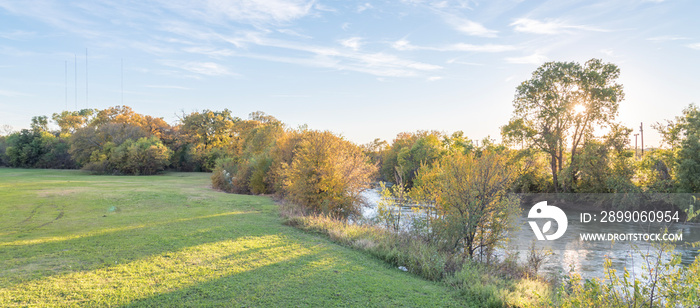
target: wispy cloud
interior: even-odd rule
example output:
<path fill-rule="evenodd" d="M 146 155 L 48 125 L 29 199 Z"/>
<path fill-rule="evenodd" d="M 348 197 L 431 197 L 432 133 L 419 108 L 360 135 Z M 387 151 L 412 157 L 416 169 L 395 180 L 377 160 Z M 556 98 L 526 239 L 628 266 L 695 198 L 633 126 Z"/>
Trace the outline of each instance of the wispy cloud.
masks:
<path fill-rule="evenodd" d="M 95 29 L 95 25 L 77 14 L 51 1 L 36 1 L 28 0 L 23 2 L 0 1 L 0 7 L 14 15 L 30 17 L 57 28 L 67 30 L 85 37 L 93 38 L 97 37 L 101 37 L 103 33 Z"/>
<path fill-rule="evenodd" d="M 235 55 L 235 51 L 228 49 L 223 48 L 205 47 L 189 47 L 182 49 L 185 51 L 191 53 L 206 55 L 213 58 L 222 57 L 226 57 Z"/>
<path fill-rule="evenodd" d="M 250 35 L 245 38 L 239 38 L 246 44 L 253 44 L 259 46 L 276 48 L 282 50 L 308 53 L 293 57 L 287 56 L 279 56 L 271 54 L 256 54 L 251 52 L 238 54 L 236 56 L 255 58 L 263 60 L 297 64 L 299 65 L 330 68 L 340 70 L 346 70 L 366 73 L 378 76 L 393 77 L 407 77 L 420 75 L 420 72 L 443 69 L 441 66 L 402 58 L 385 52 L 361 52 L 352 47 L 360 47 L 360 40 L 351 40 L 345 43 L 346 49 L 315 45 L 270 38 L 261 33 L 257 35 Z M 228 39 L 222 36 L 223 41 Z"/>
<path fill-rule="evenodd" d="M 228 68 L 220 64 L 212 62 L 187 62 L 172 60 L 163 60 L 159 62 L 164 65 L 172 67 L 181 69 L 198 75 L 215 76 L 226 76 L 235 75 L 234 73 L 230 72 Z"/>
<path fill-rule="evenodd" d="M 184 1 L 162 0 L 161 4 L 183 15 L 198 19 L 212 22 L 233 21 L 240 22 L 261 23 L 265 24 L 272 23 L 283 23 L 292 21 L 303 17 L 309 14 L 314 6 L 315 1 L 299 0 L 242 0 L 232 1 L 208 0 L 203 3 L 199 2 Z"/>
<path fill-rule="evenodd" d="M 474 1 L 468 0 L 401 0 L 402 3 L 412 5 L 422 5 L 438 9 L 444 9 L 448 8 L 459 9 L 469 9 L 469 10 L 473 9 L 472 5 Z"/>
<path fill-rule="evenodd" d="M 505 58 L 505 61 L 509 63 L 516 64 L 540 64 L 545 62 L 549 59 L 544 55 L 538 52 L 537 52 L 531 55 L 520 57 L 511 57 Z"/>
<path fill-rule="evenodd" d="M 359 13 L 361 13 L 367 10 L 374 8 L 375 7 L 371 4 L 369 3 L 359 4 L 356 10 Z"/>
<path fill-rule="evenodd" d="M 615 52 L 611 49 L 601 49 L 600 52 L 605 55 L 611 57 L 615 56 Z"/>
<path fill-rule="evenodd" d="M 655 37 L 647 38 L 647 40 L 655 42 L 662 42 L 673 41 L 684 40 L 688 40 L 689 38 L 681 36 L 675 35 L 666 35 L 664 36 L 659 36 Z"/>
<path fill-rule="evenodd" d="M 30 95 L 25 93 L 8 90 L 4 90 L 0 89 L 0 96 L 10 97 L 14 98 L 15 97 L 21 97 L 30 96 Z"/>
<path fill-rule="evenodd" d="M 301 94 L 271 94 L 270 97 L 281 98 L 307 98 L 311 97 L 311 95 Z"/>
<path fill-rule="evenodd" d="M 381 77 L 413 77 L 421 75 L 425 72 L 433 71 L 442 69 L 441 66 L 415 61 L 400 58 L 394 55 L 383 53 L 368 53 L 332 51 L 328 50 L 313 54 L 309 57 L 297 57 L 281 56 L 251 53 L 237 55 L 239 56 L 268 61 L 278 62 L 313 67 L 319 67 L 343 71 L 351 71 L 363 73 Z"/>
<path fill-rule="evenodd" d="M 418 50 L 441 51 L 453 51 L 476 52 L 494 53 L 517 50 L 517 47 L 510 45 L 489 44 L 479 45 L 460 43 L 438 46 L 417 46 L 410 43 L 409 41 L 403 39 L 393 43 L 392 46 L 394 49 L 403 51 L 410 50 Z"/>
<path fill-rule="evenodd" d="M 690 44 L 686 46 L 692 49 L 699 50 L 700 50 L 700 43 L 693 43 L 695 44 Z"/>
<path fill-rule="evenodd" d="M 359 50 L 363 43 L 362 42 L 362 38 L 358 37 L 351 37 L 351 38 L 340 40 L 340 44 L 355 51 Z"/>
<path fill-rule="evenodd" d="M 561 20 L 550 20 L 542 21 L 526 18 L 519 18 L 510 24 L 510 26 L 514 27 L 514 31 L 519 32 L 539 34 L 558 34 L 567 32 L 570 30 L 578 30 L 602 32 L 608 32 L 608 30 L 598 28 L 584 25 L 573 25 Z"/>
<path fill-rule="evenodd" d="M 185 87 L 181 86 L 171 85 L 145 85 L 145 87 L 150 88 L 165 89 L 169 89 L 188 90 L 192 90 L 192 88 Z"/>
<path fill-rule="evenodd" d="M 14 30 L 12 31 L 0 32 L 0 38 L 3 38 L 11 40 L 25 40 L 33 37 L 37 34 L 34 32 L 19 30 Z"/>
<path fill-rule="evenodd" d="M 290 29 L 277 29 L 278 32 L 288 35 L 301 38 L 307 39 L 311 39 L 312 37 L 308 35 L 302 34 L 294 30 Z"/>
<path fill-rule="evenodd" d="M 458 58 L 455 58 L 445 61 L 449 64 L 457 64 L 475 66 L 482 66 L 485 64 L 481 63 L 473 62 L 463 61 Z"/>
<path fill-rule="evenodd" d="M 488 37 L 497 37 L 498 31 L 487 28 L 481 24 L 467 19 L 458 17 L 451 15 L 446 15 L 446 21 L 456 30 L 471 36 Z"/>

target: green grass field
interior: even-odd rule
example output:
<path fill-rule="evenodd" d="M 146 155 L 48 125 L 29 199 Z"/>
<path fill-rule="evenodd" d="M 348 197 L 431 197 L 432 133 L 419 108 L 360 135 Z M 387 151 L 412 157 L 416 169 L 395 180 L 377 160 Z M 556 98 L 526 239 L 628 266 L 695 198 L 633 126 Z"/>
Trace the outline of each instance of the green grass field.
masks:
<path fill-rule="evenodd" d="M 332 243 L 327 239 L 283 225 L 275 204 L 267 197 L 226 194 L 210 189 L 209 173 L 170 173 L 159 176 L 140 177 L 88 175 L 79 171 L 0 169 L 0 307 L 25 306 L 225 306 L 229 307 L 364 306 L 469 306 L 455 292 L 440 284 L 426 281 L 394 268 L 366 254 Z"/>

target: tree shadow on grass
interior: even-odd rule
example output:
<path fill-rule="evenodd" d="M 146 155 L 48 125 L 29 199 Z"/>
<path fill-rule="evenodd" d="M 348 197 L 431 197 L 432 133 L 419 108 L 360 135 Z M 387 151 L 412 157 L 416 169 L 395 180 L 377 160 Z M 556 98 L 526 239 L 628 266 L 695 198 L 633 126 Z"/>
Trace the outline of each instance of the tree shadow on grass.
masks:
<path fill-rule="evenodd" d="M 273 263 L 250 270 L 199 283 L 172 291 L 133 301 L 121 307 L 294 307 L 303 306 L 320 307 L 349 306 L 374 307 L 378 306 L 417 307 L 435 306 L 444 307 L 469 305 L 454 292 L 436 283 L 425 281 L 394 269 L 388 269 L 384 263 L 371 257 L 354 260 L 343 257 L 348 254 L 363 255 L 358 252 L 339 251 L 325 247 L 310 254 L 303 254 L 295 258 Z M 364 265 L 355 261 L 368 261 Z"/>
<path fill-rule="evenodd" d="M 4 277 L 23 270 L 28 272 L 18 279 L 2 278 L 9 282 L 0 286 L 0 303 L 22 305 L 30 304 L 104 306 L 122 305 L 131 306 L 297 306 L 448 306 L 460 302 L 443 287 L 408 275 L 395 269 L 388 269 L 386 264 L 365 254 L 342 247 L 292 228 L 271 222 L 269 217 L 244 212 L 230 215 L 213 215 L 175 220 L 169 222 L 73 239 L 11 247 L 21 249 L 12 253 L 17 259 L 13 260 L 0 256 L 4 263 L 12 262 L 10 270 L 3 270 Z M 58 260 L 52 263 L 43 264 L 43 271 L 30 267 L 37 262 L 48 262 L 53 258 Z M 76 262 L 81 265 L 70 268 L 65 266 Z"/>
<path fill-rule="evenodd" d="M 227 240 L 233 240 L 245 236 L 254 237 L 275 234 L 279 231 L 268 219 L 262 219 L 270 226 L 262 227 L 258 222 L 260 214 L 255 212 L 233 212 L 207 216 L 173 220 L 168 222 L 127 226 L 116 228 L 99 230 L 94 232 L 68 236 L 13 242 L 0 244 L 0 263 L 5 264 L 0 270 L 0 288 L 8 288 L 16 284 L 58 275 L 82 271 L 89 271 L 135 261 L 155 255 L 178 251 L 193 246 Z"/>

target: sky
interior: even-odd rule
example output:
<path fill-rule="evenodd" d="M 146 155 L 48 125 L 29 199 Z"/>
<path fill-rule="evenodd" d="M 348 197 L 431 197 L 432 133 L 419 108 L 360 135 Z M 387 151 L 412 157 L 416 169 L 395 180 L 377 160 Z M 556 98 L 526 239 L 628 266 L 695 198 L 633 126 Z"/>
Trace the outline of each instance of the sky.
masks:
<path fill-rule="evenodd" d="M 512 117 L 515 89 L 546 61 L 575 61 L 581 63 L 594 57 L 615 64 L 622 70 L 618 81 L 624 86 L 625 100 L 621 102 L 617 121 L 638 131 L 643 121 L 646 147 L 658 145 L 660 136 L 649 125 L 679 116 L 685 107 L 700 100 L 700 2 L 688 0 L 521 1 L 509 0 L 479 1 L 453 0 L 334 1 L 326 0 L 205 0 L 201 1 L 165 0 L 111 1 L 0 0 L 0 125 L 9 125 L 16 130 L 28 127 L 32 117 L 68 110 L 128 105 L 139 113 L 162 117 L 173 125 L 183 112 L 229 109 L 241 119 L 258 110 L 271 114 L 292 127 L 307 124 L 311 129 L 330 130 L 360 144 L 379 138 L 389 141 L 403 131 L 436 130 L 448 133 L 460 130 L 471 139 L 493 138 L 500 141 L 500 128 Z"/>

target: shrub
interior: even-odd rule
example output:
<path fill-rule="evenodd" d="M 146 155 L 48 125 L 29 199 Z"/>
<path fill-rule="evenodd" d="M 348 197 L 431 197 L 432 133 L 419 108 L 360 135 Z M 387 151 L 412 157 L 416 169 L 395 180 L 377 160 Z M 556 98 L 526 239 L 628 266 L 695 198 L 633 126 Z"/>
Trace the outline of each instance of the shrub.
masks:
<path fill-rule="evenodd" d="M 633 275 L 625 268 L 621 275 L 612 266 L 612 261 L 608 258 L 604 263 L 604 277 L 584 280 L 580 275 L 572 271 L 565 283 L 560 288 L 554 305 L 565 307 L 694 307 L 700 304 L 700 256 L 697 256 L 694 262 L 686 267 L 680 266 L 681 254 L 672 254 L 673 246 L 669 244 L 653 244 L 650 250 L 635 249 L 635 253 L 642 257 L 642 270 L 641 277 Z"/>
<path fill-rule="evenodd" d="M 169 164 L 170 150 L 165 147 L 157 137 L 152 136 L 147 138 L 141 138 L 135 141 L 128 139 L 118 146 L 111 142 L 107 142 L 101 149 L 93 151 L 89 159 L 89 163 L 85 165 L 84 169 L 99 173 L 123 174 L 142 175 L 152 175 L 164 170 Z"/>
<path fill-rule="evenodd" d="M 239 170 L 244 168 L 239 168 L 242 166 L 237 163 L 235 159 L 231 158 L 222 158 L 217 161 L 216 166 L 211 176 L 213 188 L 232 193 L 247 193 L 248 191 L 247 185 L 245 184 L 246 170 Z"/>
<path fill-rule="evenodd" d="M 489 255 L 494 248 L 502 243 L 506 233 L 511 228 L 513 219 L 520 210 L 518 199 L 506 193 L 512 181 L 512 171 L 506 166 L 507 162 L 504 155 L 491 151 L 483 151 L 480 155 L 456 153 L 450 156 L 446 156 L 440 161 L 432 166 L 424 165 L 418 172 L 412 193 L 423 199 L 418 202 L 426 204 L 435 204 L 435 213 L 431 225 L 435 230 L 433 239 L 441 243 L 444 249 L 454 252 L 460 251 L 472 258 L 477 251 Z"/>
<path fill-rule="evenodd" d="M 376 166 L 370 164 L 360 147 L 330 132 L 308 131 L 303 136 L 293 153 L 293 157 L 289 163 L 282 162 L 281 173 L 282 188 L 284 195 L 293 202 L 309 208 L 318 213 L 324 213 L 344 219 L 359 213 L 361 206 L 365 204 L 360 192 L 368 188 L 371 180 L 376 170 Z"/>
<path fill-rule="evenodd" d="M 46 131 L 38 130 L 26 130 L 26 129 L 6 137 L 5 145 L 6 163 L 10 166 L 14 167 L 33 168 L 52 168 L 61 169 L 74 168 L 75 164 L 68 152 L 68 145 L 65 138 L 53 134 Z"/>

